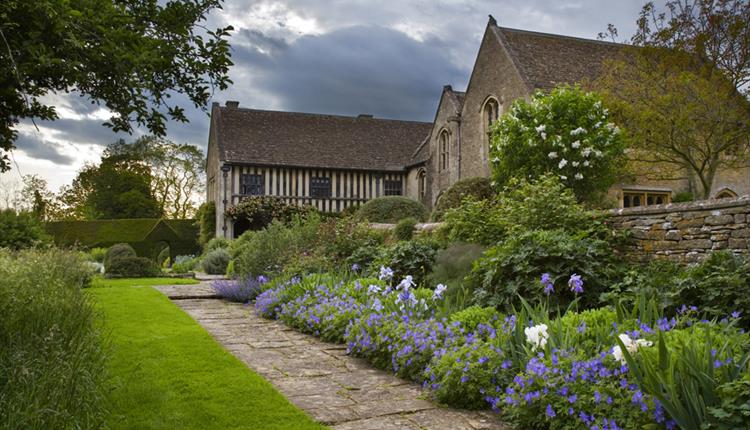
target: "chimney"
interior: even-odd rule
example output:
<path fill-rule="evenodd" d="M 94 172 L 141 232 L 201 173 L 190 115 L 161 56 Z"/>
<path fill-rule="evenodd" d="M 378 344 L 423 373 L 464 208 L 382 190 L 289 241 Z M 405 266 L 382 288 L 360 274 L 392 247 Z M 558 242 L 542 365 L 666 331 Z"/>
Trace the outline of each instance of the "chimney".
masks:
<path fill-rule="evenodd" d="M 234 109 L 238 108 L 239 104 L 239 101 L 226 101 L 226 107 L 229 108 Z"/>
<path fill-rule="evenodd" d="M 364 119 L 373 118 L 373 115 L 371 114 L 360 114 L 356 117 L 359 119 Z"/>

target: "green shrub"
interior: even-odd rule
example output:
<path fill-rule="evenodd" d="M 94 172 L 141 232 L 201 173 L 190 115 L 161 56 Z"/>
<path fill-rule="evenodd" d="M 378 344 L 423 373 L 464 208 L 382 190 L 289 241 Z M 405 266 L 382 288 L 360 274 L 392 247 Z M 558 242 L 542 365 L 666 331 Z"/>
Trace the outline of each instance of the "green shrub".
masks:
<path fill-rule="evenodd" d="M 742 377 L 726 383 L 719 385 L 716 390 L 720 403 L 707 408 L 709 416 L 704 428 L 708 429 L 727 430 L 740 429 L 744 428 L 747 429 L 750 422 L 750 370 L 742 373 Z"/>
<path fill-rule="evenodd" d="M 314 213 L 305 218 L 297 217 L 288 225 L 278 221 L 272 222 L 269 226 L 262 230 L 250 233 L 244 233 L 238 240 L 241 244 L 233 248 L 234 256 L 234 268 L 236 275 L 244 278 L 262 275 L 268 276 L 281 273 L 288 264 L 311 256 L 317 242 L 320 228 L 320 218 Z"/>
<path fill-rule="evenodd" d="M 393 231 L 394 236 L 397 240 L 402 241 L 412 240 L 417 222 L 416 218 L 410 217 L 402 219 L 398 222 Z"/>
<path fill-rule="evenodd" d="M 433 285 L 440 283 L 452 286 L 457 286 L 461 284 L 463 280 L 470 272 L 474 262 L 480 258 L 485 250 L 482 246 L 474 244 L 454 243 L 445 248 L 438 251 L 432 273 L 429 276 L 429 283 Z"/>
<path fill-rule="evenodd" d="M 46 233 L 36 217 L 30 212 L 17 212 L 12 209 L 4 209 L 0 211 L 0 248 L 4 247 L 16 250 L 34 247 L 51 243 L 51 237 Z"/>
<path fill-rule="evenodd" d="M 97 262 L 103 264 L 106 258 L 107 252 L 107 248 L 97 247 L 88 250 L 87 254 L 87 258 L 91 261 Z"/>
<path fill-rule="evenodd" d="M 561 230 L 526 232 L 512 236 L 500 244 L 487 250 L 484 255 L 475 265 L 467 280 L 474 290 L 474 299 L 477 304 L 505 308 L 519 304 L 518 299 L 519 295 L 532 303 L 541 303 L 547 296 L 543 293 L 544 287 L 539 280 L 544 273 L 551 273 L 556 293 L 549 296 L 551 301 L 565 307 L 574 297 L 567 283 L 571 275 L 577 274 L 583 277 L 585 293 L 581 295 L 581 306 L 590 307 L 599 303 L 599 296 L 617 273 L 616 262 L 609 242 L 580 234 L 574 234 Z"/>
<path fill-rule="evenodd" d="M 199 263 L 199 259 L 194 256 L 190 255 L 181 255 L 176 257 L 173 263 L 171 268 L 173 273 L 182 274 L 188 273 L 192 271 L 196 268 Z"/>
<path fill-rule="evenodd" d="M 674 203 L 689 202 L 694 201 L 695 199 L 693 193 L 688 191 L 685 191 L 676 193 L 675 194 L 671 201 Z"/>
<path fill-rule="evenodd" d="M 208 241 L 204 247 L 204 254 L 207 254 L 217 249 L 228 249 L 231 243 L 228 239 L 221 237 L 215 237 Z"/>
<path fill-rule="evenodd" d="M 212 238 L 216 235 L 216 207 L 214 202 L 210 201 L 204 203 L 199 207 L 197 215 L 199 226 L 199 245 L 205 245 Z"/>
<path fill-rule="evenodd" d="M 105 338 L 99 331 L 102 325 L 87 295 L 80 289 L 88 284 L 92 276 L 77 253 L 50 249 L 18 252 L 0 251 L 0 370 L 0 427 L 10 429 L 44 429 L 105 428 L 105 397 L 111 388 L 107 383 Z"/>
<path fill-rule="evenodd" d="M 353 254 L 362 247 L 374 248 L 382 244 L 384 240 L 384 234 L 371 229 L 368 225 L 350 217 L 339 219 L 330 219 L 320 224 L 317 235 L 317 253 L 325 259 L 331 269 L 338 268 L 343 264 L 348 267 L 355 263 L 364 265 L 370 261 L 358 260 L 350 261 Z"/>
<path fill-rule="evenodd" d="M 153 260 L 144 257 L 128 256 L 122 256 L 111 260 L 109 268 L 105 270 L 108 277 L 138 278 L 159 276 L 161 272 L 159 268 Z"/>
<path fill-rule="evenodd" d="M 495 197 L 496 193 L 493 189 L 490 178 L 478 177 L 459 180 L 445 191 L 438 199 L 434 210 L 431 217 L 432 221 L 442 221 L 444 215 L 447 210 L 459 207 L 465 198 L 470 197 L 476 200 L 488 200 Z"/>
<path fill-rule="evenodd" d="M 111 266 L 114 260 L 122 258 L 127 258 L 136 257 L 137 255 L 133 247 L 126 243 L 120 243 L 112 246 L 107 250 L 104 261 L 105 270 L 109 272 Z"/>
<path fill-rule="evenodd" d="M 459 207 L 447 210 L 444 216 L 446 233 L 449 241 L 489 245 L 495 244 L 505 236 L 506 227 L 500 218 L 496 203 L 489 200 L 478 200 L 468 197 Z"/>
<path fill-rule="evenodd" d="M 437 244 L 431 241 L 425 240 L 416 240 L 412 241 L 405 241 L 399 242 L 392 246 L 384 248 L 380 257 L 375 262 L 376 267 L 384 266 L 392 269 L 394 273 L 394 280 L 399 281 L 407 275 L 411 275 L 415 284 L 420 285 L 426 280 L 426 276 L 431 272 L 437 252 Z"/>
<path fill-rule="evenodd" d="M 454 313 L 450 315 L 450 322 L 459 322 L 464 329 L 470 332 L 476 330 L 479 324 L 494 325 L 501 316 L 494 307 L 483 307 L 474 305 Z"/>
<path fill-rule="evenodd" d="M 719 251 L 710 254 L 704 261 L 688 269 L 679 277 L 671 301 L 677 306 L 684 304 L 697 306 L 701 312 L 709 318 L 723 318 L 733 311 L 739 312 L 745 327 L 750 326 L 750 265 L 750 259 L 744 256 L 734 254 L 728 251 Z"/>
<path fill-rule="evenodd" d="M 423 204 L 407 197 L 399 196 L 386 196 L 370 200 L 360 207 L 355 216 L 360 221 L 367 221 L 375 223 L 396 223 L 402 219 L 412 217 L 419 221 L 423 221 L 427 219 L 427 211 Z"/>
<path fill-rule="evenodd" d="M 223 248 L 217 248 L 204 255 L 201 262 L 201 266 L 204 272 L 208 274 L 219 275 L 225 275 L 231 257 L 228 251 Z"/>
<path fill-rule="evenodd" d="M 507 186 L 512 178 L 537 178 L 550 173 L 561 179 L 565 186 L 571 189 L 579 200 L 586 200 L 604 193 L 614 182 L 623 159 L 624 149 L 624 140 L 618 128 L 611 122 L 609 114 L 598 95 L 584 92 L 578 87 L 561 86 L 548 93 L 536 92 L 529 101 L 522 98 L 514 102 L 506 114 L 501 117 L 493 128 L 490 155 L 493 178 L 500 187 Z"/>
<path fill-rule="evenodd" d="M 491 245 L 510 235 L 532 230 L 549 230 L 560 229 L 573 232 L 589 230 L 598 235 L 602 235 L 601 222 L 597 221 L 593 213 L 586 210 L 578 203 L 572 191 L 568 189 L 555 176 L 543 175 L 534 181 L 513 178 L 509 180 L 508 184 L 494 200 L 477 201 L 470 198 L 457 208 L 449 210 L 445 216 L 451 240 Z"/>

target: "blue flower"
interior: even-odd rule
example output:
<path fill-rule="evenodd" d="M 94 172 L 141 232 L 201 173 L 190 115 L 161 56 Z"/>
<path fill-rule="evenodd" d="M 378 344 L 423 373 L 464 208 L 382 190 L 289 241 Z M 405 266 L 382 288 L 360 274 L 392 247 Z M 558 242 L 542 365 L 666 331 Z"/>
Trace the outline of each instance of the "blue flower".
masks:
<path fill-rule="evenodd" d="M 380 270 L 379 279 L 388 281 L 392 279 L 394 274 L 393 270 L 389 267 L 381 266 Z"/>
<path fill-rule="evenodd" d="M 583 293 L 583 281 L 580 275 L 574 273 L 570 278 L 568 282 L 568 284 L 573 292 L 577 294 Z"/>
<path fill-rule="evenodd" d="M 733 319 L 737 319 L 741 316 L 741 312 L 737 311 L 733 311 L 731 314 L 731 316 Z"/>
<path fill-rule="evenodd" d="M 547 417 L 552 418 L 553 418 L 557 415 L 556 414 L 551 405 L 549 402 L 546 408 L 546 413 Z"/>
<path fill-rule="evenodd" d="M 351 271 L 356 272 L 358 272 L 360 269 L 360 265 L 356 263 L 354 263 L 351 267 Z"/>

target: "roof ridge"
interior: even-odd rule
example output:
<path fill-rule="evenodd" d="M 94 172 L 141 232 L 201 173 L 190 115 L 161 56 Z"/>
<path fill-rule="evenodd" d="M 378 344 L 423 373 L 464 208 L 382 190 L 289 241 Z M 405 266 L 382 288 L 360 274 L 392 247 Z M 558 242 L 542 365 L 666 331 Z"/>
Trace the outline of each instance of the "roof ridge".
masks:
<path fill-rule="evenodd" d="M 388 121 L 405 123 L 426 124 L 431 124 L 431 122 L 408 120 L 389 118 L 370 117 L 364 118 L 360 118 L 356 116 L 352 116 L 336 114 L 332 114 L 308 112 L 288 111 L 266 109 L 246 108 L 248 107 L 229 108 L 225 106 L 219 106 L 219 109 L 225 112 L 228 111 L 240 111 L 263 112 L 278 114 L 300 115 L 318 117 L 329 117 L 354 120 L 381 121 Z"/>
<path fill-rule="evenodd" d="M 565 35 L 553 33 L 540 32 L 536 31 L 513 28 L 500 26 L 495 26 L 500 30 L 539 36 L 573 40 L 577 41 L 622 47 L 630 47 L 631 45 L 624 43 L 612 42 L 604 40 L 592 39 L 576 36 Z"/>

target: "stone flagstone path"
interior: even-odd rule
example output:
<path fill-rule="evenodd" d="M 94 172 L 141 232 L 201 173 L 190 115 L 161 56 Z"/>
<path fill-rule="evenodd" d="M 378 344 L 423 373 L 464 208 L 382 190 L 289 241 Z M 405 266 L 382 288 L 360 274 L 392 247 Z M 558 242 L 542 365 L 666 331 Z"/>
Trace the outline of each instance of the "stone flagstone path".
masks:
<path fill-rule="evenodd" d="M 439 407 L 427 399 L 427 393 L 415 384 L 373 367 L 364 360 L 346 355 L 346 346 L 322 342 L 316 338 L 296 331 L 279 322 L 265 319 L 256 315 L 252 306 L 231 303 L 216 299 L 208 284 L 157 287 L 200 324 L 220 343 L 253 370 L 268 380 L 295 405 L 308 413 L 314 419 L 336 430 L 444 429 L 449 430 L 509 430 L 494 414 L 484 411 L 464 411 Z"/>

